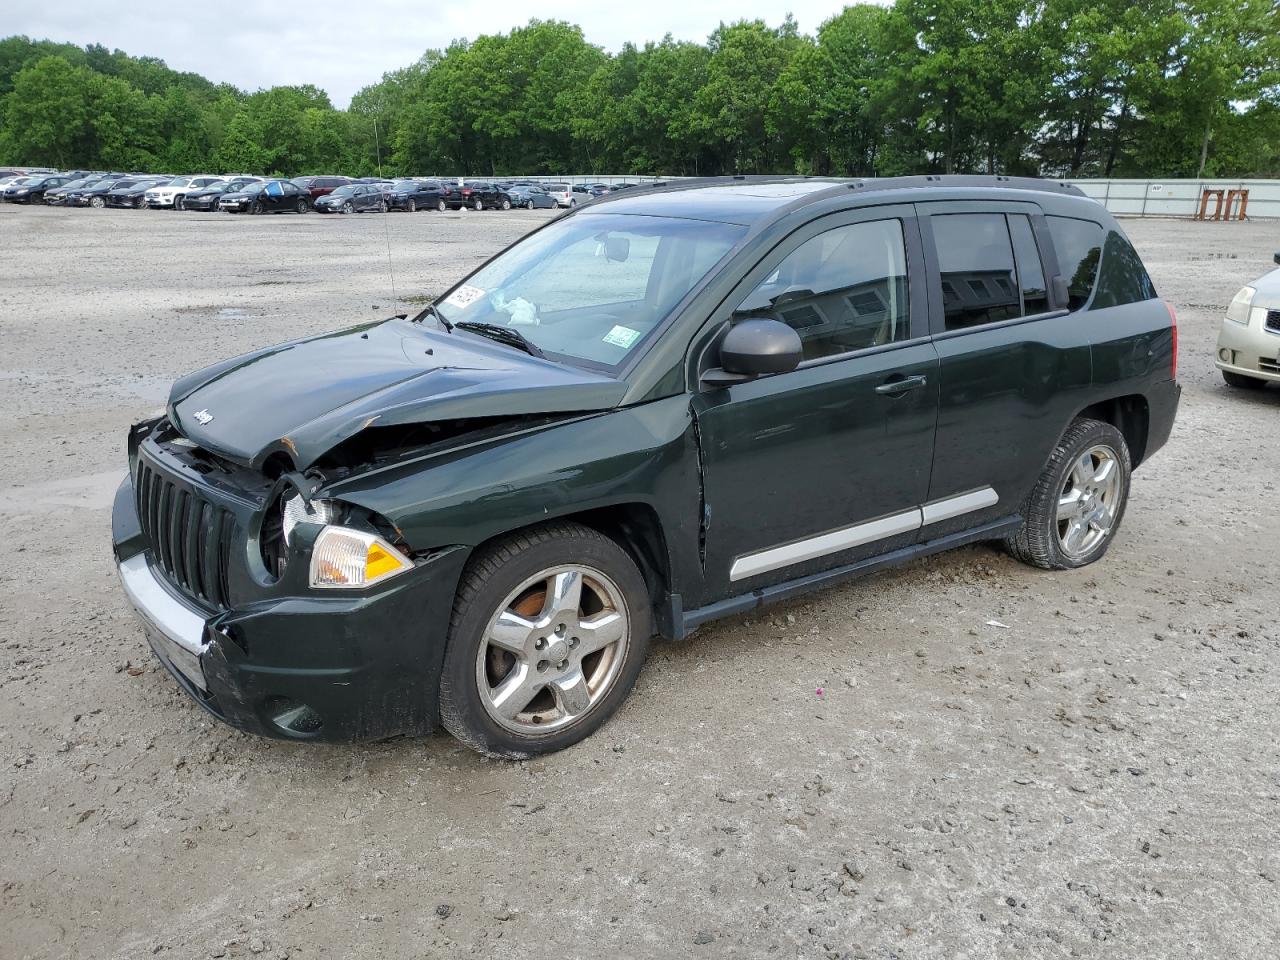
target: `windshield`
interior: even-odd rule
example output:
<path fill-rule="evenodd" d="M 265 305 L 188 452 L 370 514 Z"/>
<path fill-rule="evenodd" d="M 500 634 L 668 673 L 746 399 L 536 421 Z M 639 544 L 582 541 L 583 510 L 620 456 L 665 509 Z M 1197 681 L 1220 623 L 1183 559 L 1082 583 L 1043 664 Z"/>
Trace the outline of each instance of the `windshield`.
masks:
<path fill-rule="evenodd" d="M 477 322 L 512 327 L 548 354 L 612 370 L 619 366 L 747 231 L 740 225 L 662 217 L 600 214 L 574 217 L 551 224 L 497 257 L 436 305 L 449 322 Z"/>
<path fill-rule="evenodd" d="M 331 196 L 339 197 L 352 195 L 355 189 L 354 186 L 347 185 L 339 187 L 332 191 Z"/>
<path fill-rule="evenodd" d="M 170 187 L 181 187 L 189 185 L 192 182 L 193 178 L 189 177 L 177 177 L 163 185 Z"/>
<path fill-rule="evenodd" d="M 68 190 L 77 189 L 88 186 L 95 182 L 92 178 L 83 178 L 85 179 L 76 180 L 66 184 L 64 189 Z"/>

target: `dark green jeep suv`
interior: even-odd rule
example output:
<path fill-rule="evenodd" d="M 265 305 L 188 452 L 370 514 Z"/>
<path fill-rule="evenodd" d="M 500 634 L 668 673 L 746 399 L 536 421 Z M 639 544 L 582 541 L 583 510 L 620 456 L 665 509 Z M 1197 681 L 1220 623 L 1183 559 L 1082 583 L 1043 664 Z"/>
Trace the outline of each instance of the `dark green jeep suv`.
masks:
<path fill-rule="evenodd" d="M 1132 470 L 1166 443 L 1178 403 L 1175 323 L 1123 232 L 1103 208 L 1066 184 L 995 177 L 938 176 L 856 181 L 735 178 L 632 189 L 582 205 L 503 251 L 422 313 L 308 338 L 217 364 L 176 381 L 164 417 L 136 425 L 129 436 L 129 472 L 116 497 L 112 531 L 123 584 L 156 654 L 199 705 L 239 728 L 286 738 L 350 739 L 445 728 L 476 749 L 514 757 L 560 749 L 595 731 L 629 694 L 653 636 L 679 639 L 700 624 L 964 543 L 1000 540 L 1015 557 L 1048 570 L 1076 567 L 1101 558 L 1122 522 Z"/>

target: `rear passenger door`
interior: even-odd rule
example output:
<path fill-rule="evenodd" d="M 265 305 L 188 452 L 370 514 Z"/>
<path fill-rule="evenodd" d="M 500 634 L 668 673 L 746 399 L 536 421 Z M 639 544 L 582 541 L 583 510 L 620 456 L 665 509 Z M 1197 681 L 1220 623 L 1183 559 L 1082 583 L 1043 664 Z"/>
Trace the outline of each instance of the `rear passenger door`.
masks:
<path fill-rule="evenodd" d="M 939 361 L 939 409 L 928 501 L 964 504 L 965 510 L 925 511 L 924 539 L 930 539 L 1016 513 L 1043 468 L 1064 427 L 1084 404 L 1092 378 L 1089 339 L 1057 297 L 1062 289 L 1052 243 L 1041 209 L 1032 203 L 988 201 L 953 201 L 918 205 L 929 275 L 930 326 Z"/>

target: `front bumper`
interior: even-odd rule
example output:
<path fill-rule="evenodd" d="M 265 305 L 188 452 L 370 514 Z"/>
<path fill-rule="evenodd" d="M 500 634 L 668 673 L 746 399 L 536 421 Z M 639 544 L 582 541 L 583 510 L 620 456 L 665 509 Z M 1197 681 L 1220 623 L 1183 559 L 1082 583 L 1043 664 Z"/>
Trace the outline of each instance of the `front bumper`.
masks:
<path fill-rule="evenodd" d="M 157 209 L 164 208 L 172 208 L 175 204 L 175 197 L 172 195 L 165 195 L 155 196 L 147 195 L 145 198 L 145 205 L 151 208 Z"/>
<path fill-rule="evenodd" d="M 437 723 L 439 678 L 453 597 L 467 552 L 461 548 L 442 551 L 376 590 L 335 596 L 273 596 L 265 588 L 263 598 L 238 602 L 222 612 L 207 609 L 182 592 L 154 562 L 140 529 L 132 480 L 127 476 L 116 494 L 112 519 L 114 548 L 124 591 L 142 621 L 145 636 L 157 657 L 189 696 L 216 718 L 247 732 L 282 739 L 344 741 L 429 732 Z"/>
<path fill-rule="evenodd" d="M 1224 319 L 1221 324 L 1215 355 L 1215 364 L 1219 369 L 1259 379 L 1280 382 L 1280 329 L 1268 329 L 1269 315 L 1277 313 L 1280 308 L 1255 305 L 1251 308 L 1248 325 Z"/>

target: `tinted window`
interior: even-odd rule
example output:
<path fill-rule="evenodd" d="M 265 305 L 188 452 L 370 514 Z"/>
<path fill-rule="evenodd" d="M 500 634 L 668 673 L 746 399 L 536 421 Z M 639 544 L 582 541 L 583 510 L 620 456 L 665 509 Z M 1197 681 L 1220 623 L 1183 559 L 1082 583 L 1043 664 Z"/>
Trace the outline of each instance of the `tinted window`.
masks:
<path fill-rule="evenodd" d="M 1003 214 L 958 214 L 954 215 L 934 215 L 931 220 L 938 255 L 946 330 L 955 330 L 1020 317 L 1021 304 L 1016 281 L 1014 257 L 1008 228 Z"/>
<path fill-rule="evenodd" d="M 1008 216 L 1008 224 L 1013 243 L 1022 303 L 1022 313 L 1027 316 L 1047 312 L 1050 308 L 1043 266 L 1029 218 L 1021 214 Z"/>
<path fill-rule="evenodd" d="M 909 338 L 909 308 L 902 223 L 897 219 L 845 225 L 811 238 L 792 252 L 738 307 L 737 313 L 773 317 L 793 327 L 801 335 L 805 360 L 832 356 Z"/>
<path fill-rule="evenodd" d="M 1061 274 L 1067 282 L 1069 295 L 1069 308 L 1076 311 L 1089 300 L 1097 273 L 1103 235 L 1101 226 L 1091 221 L 1051 216 L 1046 218 L 1057 256 Z"/>
<path fill-rule="evenodd" d="M 1153 299 L 1157 294 L 1145 268 L 1133 247 L 1121 233 L 1113 230 L 1107 232 L 1096 294 L 1090 309 L 1096 309 Z"/>

